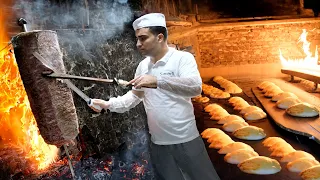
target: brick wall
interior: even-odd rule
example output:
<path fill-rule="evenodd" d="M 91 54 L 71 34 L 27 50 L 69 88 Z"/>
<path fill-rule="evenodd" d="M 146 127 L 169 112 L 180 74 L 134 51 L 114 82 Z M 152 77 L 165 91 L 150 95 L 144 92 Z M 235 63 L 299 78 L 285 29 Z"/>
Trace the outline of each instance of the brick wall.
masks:
<path fill-rule="evenodd" d="M 199 25 L 196 30 L 192 30 L 193 33 L 185 36 L 180 32 L 179 36 L 172 32 L 174 35 L 173 39 L 175 42 L 184 41 L 190 37 L 196 36 L 198 41 L 195 45 L 199 51 L 197 58 L 198 65 L 203 76 L 220 75 L 240 76 L 243 75 L 272 75 L 276 76 L 280 72 L 281 66 L 279 56 L 279 49 L 281 49 L 283 56 L 287 58 L 303 58 L 305 55 L 302 49 L 302 43 L 297 42 L 304 28 L 308 31 L 308 35 L 307 39 L 311 44 L 311 51 L 314 52 L 316 45 L 320 45 L 320 19 L 313 19 L 280 20 L 268 21 L 245 22 L 204 25 Z"/>
<path fill-rule="evenodd" d="M 197 36 L 199 42 L 201 61 L 201 67 L 228 66 L 251 64 L 258 64 L 275 63 L 279 62 L 279 49 L 281 49 L 284 57 L 300 58 L 305 56 L 301 48 L 303 43 L 298 43 L 299 36 L 302 32 L 302 29 L 306 29 L 309 33 L 307 39 L 313 44 L 320 41 L 320 21 L 318 22 L 282 23 L 278 24 L 270 23 L 251 25 L 247 24 L 230 25 L 223 27 L 219 26 L 200 29 Z"/>
<path fill-rule="evenodd" d="M 176 40 L 171 40 L 170 42 L 177 45 L 182 49 L 185 47 L 193 46 L 192 47 L 192 52 L 190 53 L 193 53 L 197 61 L 198 66 L 199 65 L 201 64 L 200 51 L 198 43 L 199 42 L 197 37 L 195 33 L 191 33 L 191 34 L 189 37 L 188 35 L 183 38 L 175 39 Z M 169 37 L 171 37 L 170 33 L 169 32 Z"/>

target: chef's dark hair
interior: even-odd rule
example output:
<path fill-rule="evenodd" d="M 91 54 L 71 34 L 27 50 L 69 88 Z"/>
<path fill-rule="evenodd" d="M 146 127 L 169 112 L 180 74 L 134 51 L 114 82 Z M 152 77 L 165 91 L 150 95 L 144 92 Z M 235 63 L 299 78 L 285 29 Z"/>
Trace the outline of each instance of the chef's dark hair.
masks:
<path fill-rule="evenodd" d="M 153 27 L 148 27 L 151 33 L 156 36 L 159 34 L 163 34 L 164 36 L 164 40 L 167 40 L 168 34 L 167 29 L 165 27 L 159 26 L 151 26 Z"/>

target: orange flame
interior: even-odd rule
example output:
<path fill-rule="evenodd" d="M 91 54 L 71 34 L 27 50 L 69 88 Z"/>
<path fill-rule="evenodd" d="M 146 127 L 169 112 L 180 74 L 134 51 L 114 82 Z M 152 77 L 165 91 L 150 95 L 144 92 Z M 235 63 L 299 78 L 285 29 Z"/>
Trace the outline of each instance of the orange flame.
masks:
<path fill-rule="evenodd" d="M 11 148 L 19 151 L 23 156 L 18 156 L 18 158 L 24 158 L 29 164 L 25 164 L 35 170 L 41 170 L 46 168 L 57 159 L 58 149 L 56 146 L 46 144 L 40 134 L 34 117 L 31 110 L 27 95 L 24 88 L 12 50 L 12 46 L 8 45 L 9 39 L 4 23 L 8 17 L 5 17 L 5 9 L 1 7 L 7 7 L 2 5 L 7 5 L 11 2 L 4 2 L 1 0 L 0 7 L 0 81 L 0 87 L 1 85 L 0 95 L 0 152 L 6 149 Z"/>
<path fill-rule="evenodd" d="M 303 50 L 306 56 L 302 59 L 288 59 L 284 58 L 280 49 L 279 48 L 280 53 L 280 57 L 281 63 L 284 68 L 293 69 L 299 69 L 314 70 L 319 71 L 318 58 L 318 51 L 316 46 L 314 57 L 310 51 L 310 42 L 307 41 L 307 37 L 308 33 L 304 28 L 303 31 L 299 38 L 299 42 L 303 43 Z"/>

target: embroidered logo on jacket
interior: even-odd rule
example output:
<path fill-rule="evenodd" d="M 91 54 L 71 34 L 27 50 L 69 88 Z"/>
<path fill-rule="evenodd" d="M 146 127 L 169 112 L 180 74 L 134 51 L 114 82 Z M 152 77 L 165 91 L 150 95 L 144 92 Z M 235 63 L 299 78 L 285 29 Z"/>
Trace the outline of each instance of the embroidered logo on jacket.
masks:
<path fill-rule="evenodd" d="M 168 76 L 173 77 L 174 76 L 174 72 L 168 71 L 164 72 L 160 72 L 160 75 L 163 76 Z"/>

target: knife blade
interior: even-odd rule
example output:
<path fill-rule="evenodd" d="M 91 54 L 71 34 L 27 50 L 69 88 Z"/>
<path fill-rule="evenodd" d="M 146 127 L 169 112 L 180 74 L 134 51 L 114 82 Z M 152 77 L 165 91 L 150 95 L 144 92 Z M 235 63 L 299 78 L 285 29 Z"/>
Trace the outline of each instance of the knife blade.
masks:
<path fill-rule="evenodd" d="M 64 83 L 71 89 L 79 96 L 84 100 L 87 102 L 88 106 L 93 107 L 98 110 L 101 111 L 102 109 L 102 107 L 97 105 L 94 105 L 90 97 L 89 97 L 85 94 L 78 88 L 69 80 L 63 80 Z"/>

